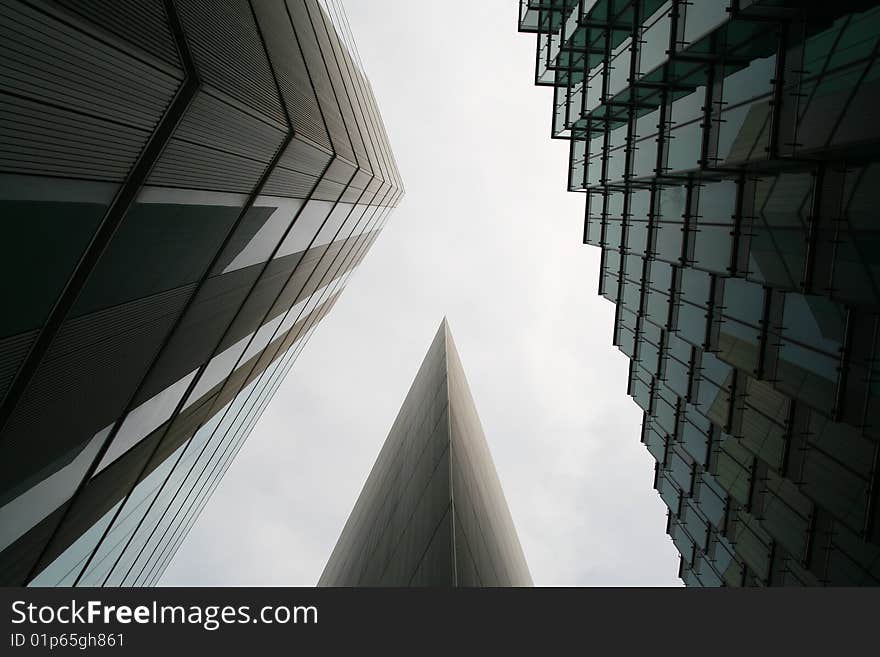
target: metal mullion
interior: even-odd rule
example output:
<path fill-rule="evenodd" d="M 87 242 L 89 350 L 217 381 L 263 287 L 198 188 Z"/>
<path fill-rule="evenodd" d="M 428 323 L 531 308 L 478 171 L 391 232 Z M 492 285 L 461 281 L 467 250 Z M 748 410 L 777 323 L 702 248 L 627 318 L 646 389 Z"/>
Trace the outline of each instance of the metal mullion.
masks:
<path fill-rule="evenodd" d="M 186 497 L 180 506 L 175 514 L 176 517 L 180 512 L 183 507 L 188 504 L 187 509 L 183 513 L 183 517 L 182 521 L 183 523 L 187 522 L 187 518 L 192 508 L 194 503 L 198 504 L 198 497 L 202 494 L 201 491 L 204 490 L 206 485 L 209 489 L 212 486 L 214 481 L 217 481 L 217 477 L 213 477 L 209 474 L 209 481 L 207 480 L 199 487 L 199 491 L 194 499 L 188 502 L 187 501 L 195 487 L 213 458 L 217 451 L 221 447 L 222 442 L 214 447 L 214 451 L 209 457 L 207 462 L 203 464 L 202 470 L 199 474 L 194 482 L 192 487 L 185 493 Z M 138 575 L 135 579 L 135 583 L 140 578 L 144 570 L 149 567 L 150 560 L 152 556 L 160 546 L 165 546 L 161 548 L 160 554 L 160 558 L 163 553 L 167 550 L 167 542 L 165 541 L 165 537 L 170 529 L 175 525 L 172 524 L 176 521 L 173 518 L 170 525 L 164 530 L 162 538 L 157 542 L 152 551 L 150 556 L 141 568 L 141 569 Z M 280 358 L 287 358 L 291 361 L 287 365 L 279 366 L 279 369 L 289 368 L 292 362 L 296 355 L 301 352 L 305 345 L 303 343 L 298 349 L 295 353 L 282 355 Z M 204 445 L 200 454 L 194 462 L 190 469 L 190 473 L 195 468 L 199 461 L 198 460 L 207 448 L 208 444 L 213 438 L 213 434 Z M 248 400 L 246 400 L 242 406 L 243 409 L 244 404 L 247 404 L 250 397 L 258 389 L 261 391 L 257 394 L 261 394 L 264 390 L 263 386 L 258 383 L 253 390 L 249 393 Z M 132 568 L 136 565 L 137 561 L 136 559 L 129 568 L 124 577 L 123 576 L 123 581 L 128 577 L 131 572 Z M 178 534 L 178 531 L 181 525 L 179 525 L 172 530 L 172 540 L 178 540 L 173 537 Z M 182 541 L 186 534 L 186 530 L 180 535 L 178 543 Z M 174 496 L 176 498 L 177 496 L 183 488 L 183 482 Z M 268 366 L 257 376 L 261 377 L 264 376 L 265 371 L 268 370 Z M 346 281 L 351 274 L 352 269 L 344 275 Z M 366 247 L 362 244 L 360 254 L 365 253 Z M 198 512 L 192 516 L 192 521 L 193 523 L 198 516 Z M 299 340 L 302 333 L 302 329 L 300 329 L 300 333 L 294 341 Z M 317 321 L 306 330 L 311 330 L 312 327 L 317 325 Z M 216 469 L 216 463 L 220 463 L 217 461 L 212 469 L 213 473 Z M 158 523 L 151 533 L 151 538 L 153 533 L 158 527 Z M 259 360 L 259 358 L 254 362 L 254 368 L 256 365 Z M 190 476 L 188 472 L 184 481 Z M 228 448 L 231 443 L 227 443 L 227 450 Z M 164 516 L 168 509 L 163 513 L 163 519 Z M 389 208 L 385 208 L 386 214 Z M 248 432 L 242 435 L 246 436 Z M 238 394 L 242 394 L 240 390 Z M 239 439 L 240 443 L 243 439 Z M 223 456 L 221 453 L 221 460 Z M 155 563 L 153 568 L 155 570 Z M 161 575 L 161 568 L 159 572 Z M 284 375 L 281 376 L 282 380 Z M 223 421 L 221 418 L 221 424 Z M 286 371 L 284 373 L 286 376 Z M 239 408 L 239 413 L 241 410 Z M 235 421 L 233 419 L 233 424 Z M 227 428 L 227 433 L 229 430 Z M 148 542 L 150 540 L 148 537 Z M 168 508 L 170 509 L 170 505 Z M 219 429 L 219 423 L 218 426 Z"/>
<path fill-rule="evenodd" d="M 143 384 L 149 377 L 159 360 L 159 356 L 173 339 L 177 328 L 197 298 L 199 290 L 210 275 L 236 229 L 259 195 L 294 136 L 294 132 L 280 88 L 256 17 L 251 7 L 254 24 L 263 47 L 263 52 L 266 56 L 276 89 L 285 112 L 288 130 L 284 140 L 277 149 L 272 159 L 266 166 L 259 180 L 243 206 L 236 221 L 221 246 L 215 254 L 192 295 L 163 342 L 154 360 L 148 369 L 122 415 L 117 420 L 113 429 L 108 436 L 101 450 L 95 458 L 90 471 L 84 479 L 69 505 L 57 527 L 61 526 L 70 509 L 74 507 L 77 497 L 82 489 L 88 484 L 95 467 L 101 460 L 116 436 L 131 408 L 137 393 Z M 216 345 L 206 362 L 199 367 L 196 375 L 190 382 L 185 392 L 178 402 L 171 416 L 172 420 L 157 442 L 154 449 L 146 460 L 133 486 L 124 497 L 122 502 L 94 548 L 73 585 L 76 586 L 88 568 L 103 542 L 113 528 L 118 517 L 130 498 L 132 493 L 139 483 L 143 480 L 144 474 L 161 446 L 173 422 L 178 416 L 189 396 L 196 385 L 211 359 L 218 353 L 219 347 L 228 331 L 241 311 L 261 277 L 262 273 L 256 277 L 248 293 L 224 331 L 224 335 Z M 296 219 L 308 203 L 304 203 L 299 209 L 296 215 L 280 239 L 273 252 L 277 252 L 287 235 L 296 223 Z M 325 167 L 315 184 L 310 195 L 317 187 L 332 162 L 332 157 Z M 105 582 L 112 573 L 125 551 L 124 548 L 105 578 Z M 140 521 L 128 540 L 129 544 L 146 516 L 146 513 Z M 174 469 L 168 474 L 159 491 L 153 499 L 155 501 Z M 272 260 L 271 256 L 263 265 L 263 272 Z M 335 203 L 327 218 L 335 209 Z M 31 577 L 36 574 L 32 572 Z M 39 560 L 35 566 L 39 565 Z"/>
<path fill-rule="evenodd" d="M 105 252 L 130 208 L 135 202 L 153 167 L 160 157 L 201 86 L 201 82 L 190 53 L 172 0 L 165 0 L 166 9 L 177 48 L 185 69 L 185 76 L 165 114 L 148 140 L 137 161 L 114 197 L 99 227 L 56 303 L 9 387 L 4 403 L 0 411 L 0 430 L 4 426 L 43 358 L 63 325 L 96 265 Z M 64 511 L 25 576 L 24 583 L 32 580 L 55 537 L 113 440 L 116 433 L 112 430 L 103 443 L 70 499 Z M 244 215 L 243 211 L 228 232 L 220 251 L 227 244 Z M 165 338 L 165 344 L 173 332 L 173 326 Z M 210 271 L 210 266 L 202 277 L 204 281 Z M 134 399 L 133 394 L 128 403 L 129 407 Z M 116 430 L 120 425 L 120 417 L 116 423 Z M 177 319 L 183 316 L 184 309 Z"/>
<path fill-rule="evenodd" d="M 169 17 L 184 63 L 186 74 L 158 125 L 146 142 L 136 161 L 117 190 L 104 216 L 35 339 L 9 385 L 0 410 L 0 433 L 5 427 L 13 411 L 62 326 L 69 315 L 77 298 L 84 288 L 94 268 L 106 250 L 153 168 L 171 139 L 174 132 L 194 98 L 201 85 L 194 63 L 184 42 L 182 29 L 171 5 L 172 0 L 166 0 L 169 10 Z"/>

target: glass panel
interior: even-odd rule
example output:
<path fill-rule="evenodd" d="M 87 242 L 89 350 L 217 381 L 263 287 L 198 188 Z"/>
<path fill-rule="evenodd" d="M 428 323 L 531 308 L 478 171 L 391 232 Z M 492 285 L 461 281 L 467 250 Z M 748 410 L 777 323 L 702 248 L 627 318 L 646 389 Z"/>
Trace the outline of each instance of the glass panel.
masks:
<path fill-rule="evenodd" d="M 347 210 L 348 204 L 339 203 L 335 208 L 333 202 L 312 199 L 307 202 L 296 219 L 294 227 L 286 237 L 279 248 L 274 257 L 278 258 L 305 251 L 320 230 L 328 241 L 332 240 L 332 234 L 328 236 L 329 231 L 323 231 L 322 226 L 333 210 L 335 222 L 327 221 L 328 224 L 336 223 L 338 229 L 338 223 L 344 220 Z"/>
<path fill-rule="evenodd" d="M 193 371 L 167 388 L 129 412 L 93 475 L 97 476 L 101 471 L 170 418 L 197 372 Z"/>
<path fill-rule="evenodd" d="M 694 505 L 694 500 L 689 500 L 687 504 L 683 505 L 682 514 L 682 524 L 687 532 L 701 550 L 706 550 L 708 546 L 708 538 L 709 528 L 707 522 L 702 518 Z"/>
<path fill-rule="evenodd" d="M 767 157 L 769 145 L 771 112 L 770 98 L 741 105 L 722 112 L 718 129 L 718 140 L 715 161 L 724 163 L 743 162 Z"/>
<path fill-rule="evenodd" d="M 170 473 L 172 468 L 187 445 L 182 445 L 158 467 L 147 475 L 132 491 L 121 512 L 114 522 L 113 527 L 98 547 L 93 558 L 82 575 L 77 586 L 97 586 L 101 585 L 128 542 L 129 537 L 147 510 L 151 501 Z"/>
<path fill-rule="evenodd" d="M 760 352 L 760 346 L 762 337 L 759 329 L 725 317 L 720 322 L 716 346 L 719 357 L 745 371 L 751 372 L 757 369 Z"/>
<path fill-rule="evenodd" d="M 72 496 L 112 429 L 113 424 L 99 432 L 83 445 L 61 459 L 64 465 L 53 466 L 51 474 L 41 479 L 0 506 L 0 550 L 5 549 L 51 513 L 64 504 Z"/>
<path fill-rule="evenodd" d="M 606 172 L 606 178 L 608 182 L 617 182 L 622 181 L 626 171 L 626 148 L 619 148 L 609 152 L 608 156 Z"/>
<path fill-rule="evenodd" d="M 722 309 L 723 315 L 757 328 L 762 320 L 765 293 L 763 286 L 738 278 L 726 278 L 724 282 L 722 301 Z"/>
<path fill-rule="evenodd" d="M 665 368 L 664 377 L 667 385 L 678 395 L 683 398 L 687 396 L 689 384 L 689 368 L 687 364 L 683 364 L 672 358 L 668 358 L 665 363 Z"/>
<path fill-rule="evenodd" d="M 660 394 L 655 394 L 655 401 L 653 416 L 658 427 L 665 431 L 667 435 L 674 437 L 676 434 L 676 408 L 668 403 Z"/>
<path fill-rule="evenodd" d="M 668 293 L 651 288 L 648 292 L 646 306 L 646 319 L 660 326 L 666 326 L 669 315 L 669 310 L 670 298 Z"/>
<path fill-rule="evenodd" d="M 691 43 L 728 20 L 727 8 L 730 2 L 720 0 L 711 2 L 703 0 L 696 0 L 686 4 L 684 38 L 685 43 Z"/>
<path fill-rule="evenodd" d="M 609 62 L 609 73 L 608 96 L 610 97 L 615 95 L 622 90 L 627 87 L 630 74 L 631 57 L 632 57 L 630 49 L 626 47 Z"/>
<path fill-rule="evenodd" d="M 673 513 L 677 513 L 681 496 L 681 493 L 676 486 L 663 476 L 662 475 L 658 477 L 657 484 L 657 489 L 661 497 L 668 507 Z"/>
<path fill-rule="evenodd" d="M 782 337 L 777 365 L 777 376 L 792 393 L 818 407 L 829 411 L 835 395 L 846 316 L 844 308 L 826 298 L 789 293 L 785 298 Z"/>
<path fill-rule="evenodd" d="M 3 217 L 3 238 L 0 242 L 0 294 L 6 307 L 16 311 L 0 313 L 0 339 L 38 327 L 43 324 L 103 217 L 116 189 L 116 185 L 70 180 L 59 180 L 34 176 L 0 175 L 0 213 Z"/>
<path fill-rule="evenodd" d="M 618 278 L 620 267 L 620 252 L 610 249 L 603 249 L 603 258 L 602 287 L 604 296 L 616 303 L 617 299 Z"/>
<path fill-rule="evenodd" d="M 642 32 L 639 59 L 641 74 L 651 71 L 667 59 L 666 51 L 669 47 L 671 24 L 671 18 L 669 14 L 670 6 L 668 3 L 645 21 L 646 28 Z"/>
<path fill-rule="evenodd" d="M 607 248 L 614 249 L 619 249 L 621 245 L 622 231 L 622 221 L 618 218 L 613 218 L 609 216 L 606 220 L 605 227 L 605 233 L 604 244 Z"/>
<path fill-rule="evenodd" d="M 660 112 L 659 108 L 640 116 L 636 119 L 635 128 L 635 137 L 641 139 L 657 135 L 659 127 Z"/>
<path fill-rule="evenodd" d="M 679 126 L 703 118 L 703 108 L 705 103 L 706 91 L 706 87 L 702 85 L 694 90 L 679 96 L 672 102 L 669 118 L 669 124 L 672 126 Z"/>
<path fill-rule="evenodd" d="M 712 558 L 716 570 L 721 573 L 724 580 L 728 585 L 735 586 L 741 586 L 742 582 L 743 570 L 741 565 L 735 557 L 733 548 L 726 538 L 716 534 Z"/>
<path fill-rule="evenodd" d="M 671 477 L 685 493 L 689 492 L 692 486 L 693 472 L 692 466 L 679 455 L 675 450 L 671 450 L 668 454 L 668 467 Z"/>
<path fill-rule="evenodd" d="M 760 96 L 772 93 L 773 89 L 772 81 L 776 75 L 776 53 L 768 57 L 755 59 L 747 66 L 729 74 L 723 79 L 722 88 L 722 103 L 727 106 L 734 106 Z"/>
<path fill-rule="evenodd" d="M 653 428 L 648 429 L 646 435 L 646 445 L 649 452 L 659 463 L 663 461 L 666 445 L 666 439 L 664 435 Z"/>
<path fill-rule="evenodd" d="M 92 272 L 71 313 L 75 317 L 198 281 L 217 252 L 240 214 L 247 197 L 240 195 L 145 186 L 134 205 L 129 209 L 106 250 Z"/>
<path fill-rule="evenodd" d="M 155 535 L 162 525 L 162 521 L 173 514 L 169 513 L 171 505 L 178 496 L 187 493 L 180 488 L 184 480 L 196 465 L 205 447 L 228 407 L 228 405 L 212 415 L 210 420 L 200 427 L 190 441 L 158 496 L 151 502 L 152 506 L 123 553 L 119 562 L 110 573 L 107 585 L 112 586 L 120 585 L 131 567 L 141 554 L 147 541 Z"/>
<path fill-rule="evenodd" d="M 603 72 L 604 66 L 600 65 L 593 69 L 589 77 L 586 97 L 585 112 L 590 112 L 597 108 L 601 102 L 603 82 L 604 77 Z M 592 153 L 597 151 L 590 150 Z"/>
<path fill-rule="evenodd" d="M 676 519 L 670 524 L 670 535 L 674 544 L 682 556 L 685 562 L 689 563 L 693 562 L 694 550 L 695 545 L 692 539 Z"/>
<path fill-rule="evenodd" d="M 650 137 L 635 143 L 633 147 L 632 177 L 636 178 L 651 177 L 656 174 L 658 146 L 657 137 Z"/>
<path fill-rule="evenodd" d="M 806 547 L 810 529 L 808 519 L 812 510 L 810 502 L 799 493 L 796 486 L 789 481 L 781 478 L 769 469 L 767 476 L 764 502 L 762 510 L 762 524 L 788 551 L 797 556 L 805 555 Z"/>
<path fill-rule="evenodd" d="M 627 227 L 627 251 L 632 254 L 639 256 L 644 256 L 647 251 L 648 229 L 649 225 L 647 221 L 631 221 Z"/>
<path fill-rule="evenodd" d="M 746 384 L 747 395 L 742 414 L 741 444 L 772 467 L 780 468 L 783 462 L 786 440 L 786 429 L 788 410 L 788 399 L 772 390 L 768 384 L 748 378 Z"/>
<path fill-rule="evenodd" d="M 676 311 L 677 318 L 675 328 L 679 335 L 690 342 L 695 345 L 701 345 L 705 342 L 708 317 L 706 310 L 685 302 L 679 305 Z"/>
<path fill-rule="evenodd" d="M 760 527 L 757 521 L 744 511 L 740 509 L 737 521 L 734 526 L 733 539 L 737 549 L 737 553 L 750 568 L 755 571 L 759 578 L 764 579 L 768 576 L 770 564 L 770 550 L 771 540 Z"/>
<path fill-rule="evenodd" d="M 687 186 L 683 185 L 665 186 L 660 188 L 659 215 L 665 221 L 682 223 L 683 219 L 687 195 Z"/>
<path fill-rule="evenodd" d="M 270 212 L 250 239 L 228 264 L 223 268 L 222 273 L 226 273 L 252 265 L 266 261 L 273 250 L 277 245 L 283 233 L 293 221 L 303 204 L 302 200 L 298 199 L 264 196 L 260 196 L 255 200 L 254 204 L 248 211 L 248 216 L 259 214 L 261 209 Z M 295 231 L 300 233 L 309 231 L 308 221 L 296 224 Z"/>
<path fill-rule="evenodd" d="M 651 372 L 657 372 L 659 364 L 659 348 L 648 341 L 644 339 L 644 334 L 641 339 L 639 340 L 638 359 L 644 368 Z"/>
<path fill-rule="evenodd" d="M 732 225 L 736 211 L 736 207 L 738 186 L 735 181 L 728 180 L 709 183 L 703 183 L 695 187 L 696 192 L 695 197 L 699 222 L 703 224 L 715 224 Z"/>
<path fill-rule="evenodd" d="M 700 484 L 698 494 L 699 505 L 703 513 L 716 528 L 721 528 L 723 524 L 726 505 L 726 494 L 723 489 L 716 481 L 714 477 L 708 472 L 703 472 L 700 476 Z"/>
<path fill-rule="evenodd" d="M 722 432 L 721 437 L 721 449 L 718 453 L 715 476 L 719 484 L 735 499 L 743 505 L 748 503 L 750 491 L 752 463 L 753 458 L 750 452 L 741 446 L 737 440 Z"/>
<path fill-rule="evenodd" d="M 66 550 L 49 564 L 35 577 L 28 583 L 28 587 L 69 586 L 73 585 L 87 559 L 103 533 L 109 524 L 121 503 L 120 501 L 104 514 L 102 518 L 85 532 Z"/>
<path fill-rule="evenodd" d="M 694 121 L 671 130 L 667 143 L 666 171 L 671 172 L 677 172 L 690 170 L 698 167 L 698 162 L 702 156 L 702 138 L 703 134 L 700 121 Z"/>

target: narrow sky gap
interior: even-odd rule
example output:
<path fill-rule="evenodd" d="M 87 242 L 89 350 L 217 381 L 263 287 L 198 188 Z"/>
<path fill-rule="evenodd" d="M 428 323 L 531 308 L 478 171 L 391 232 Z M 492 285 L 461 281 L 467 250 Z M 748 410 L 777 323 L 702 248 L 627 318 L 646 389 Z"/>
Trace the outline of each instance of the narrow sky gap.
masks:
<path fill-rule="evenodd" d="M 480 30 L 463 29 L 461 14 L 448 5 L 396 0 L 345 0 L 349 24 L 381 111 L 408 193 L 328 317 L 321 324 L 165 574 L 163 585 L 315 585 L 425 352 L 424 347 L 442 317 L 448 315 L 535 585 L 677 585 L 677 554 L 665 532 L 665 508 L 653 488 L 653 460 L 639 441 L 641 411 L 626 394 L 627 358 L 610 345 L 614 306 L 597 296 L 599 250 L 582 244 L 584 196 L 565 192 L 568 143 L 550 139 L 550 90 L 533 87 L 534 38 L 516 32 L 516 2 L 488 0 L 469 6 L 468 22 Z"/>

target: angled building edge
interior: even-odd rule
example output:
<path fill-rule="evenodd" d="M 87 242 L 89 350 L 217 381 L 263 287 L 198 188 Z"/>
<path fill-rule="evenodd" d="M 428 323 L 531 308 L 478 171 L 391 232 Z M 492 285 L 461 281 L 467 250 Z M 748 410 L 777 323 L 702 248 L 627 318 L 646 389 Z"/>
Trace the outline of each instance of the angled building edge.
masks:
<path fill-rule="evenodd" d="M 317 585 L 322 586 L 410 586 L 446 587 L 531 586 L 532 581 L 449 327 L 445 318 L 436 334 Z"/>

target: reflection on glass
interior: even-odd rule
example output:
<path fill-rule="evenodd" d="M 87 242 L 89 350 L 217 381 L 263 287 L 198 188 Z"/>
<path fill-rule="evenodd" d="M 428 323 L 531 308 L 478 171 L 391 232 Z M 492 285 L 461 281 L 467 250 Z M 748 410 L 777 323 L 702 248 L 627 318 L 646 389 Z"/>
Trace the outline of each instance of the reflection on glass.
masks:
<path fill-rule="evenodd" d="M 101 471 L 167 420 L 168 420 L 198 371 L 193 371 L 153 397 L 129 412 L 93 475 L 97 476 Z"/>
<path fill-rule="evenodd" d="M 83 446 L 77 449 L 75 456 L 66 455 L 62 460 L 69 462 L 55 470 L 50 474 L 0 506 L 0 550 L 5 549 L 53 511 L 70 499 L 112 429 L 112 424 L 99 432 Z"/>
<path fill-rule="evenodd" d="M 266 261 L 272 251 L 277 245 L 283 233 L 290 225 L 303 203 L 300 199 L 260 196 L 254 203 L 254 208 L 267 208 L 271 210 L 271 214 L 244 247 L 222 271 L 226 273 L 252 265 Z M 304 237 L 310 228 L 305 221 L 301 229 L 297 229 Z"/>

